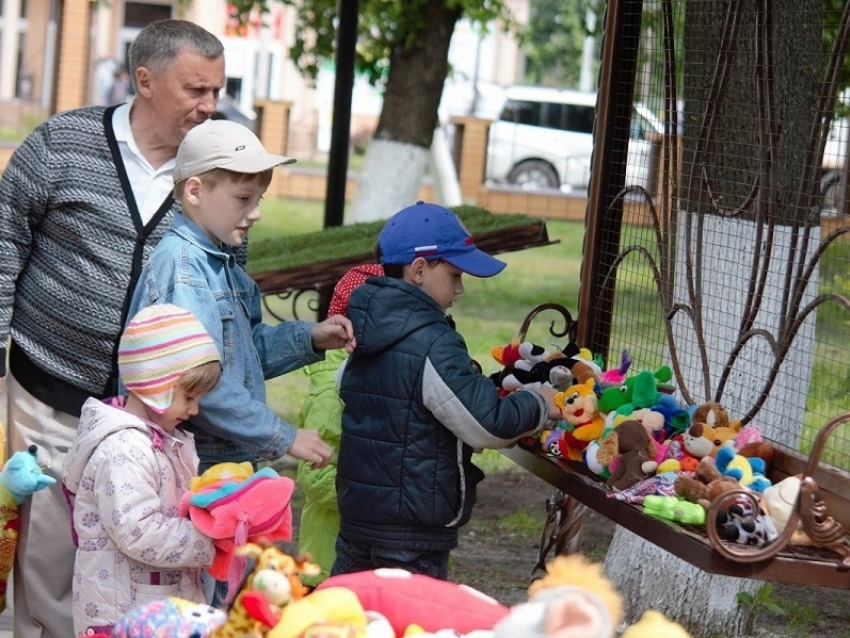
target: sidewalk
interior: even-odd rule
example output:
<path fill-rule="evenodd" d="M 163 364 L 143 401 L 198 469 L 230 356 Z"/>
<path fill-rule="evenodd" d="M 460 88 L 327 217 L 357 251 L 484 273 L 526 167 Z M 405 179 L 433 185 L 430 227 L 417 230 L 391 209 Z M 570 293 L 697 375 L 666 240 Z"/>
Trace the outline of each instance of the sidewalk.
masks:
<path fill-rule="evenodd" d="M 6 596 L 7 602 L 7 607 L 0 615 L 0 638 L 12 638 L 13 634 L 12 630 L 13 626 L 13 611 L 11 607 L 13 595 L 12 590 L 12 583 L 13 579 L 11 573 L 8 580 Z"/>
<path fill-rule="evenodd" d="M 12 638 L 12 610 L 7 608 L 0 616 L 0 638 Z"/>

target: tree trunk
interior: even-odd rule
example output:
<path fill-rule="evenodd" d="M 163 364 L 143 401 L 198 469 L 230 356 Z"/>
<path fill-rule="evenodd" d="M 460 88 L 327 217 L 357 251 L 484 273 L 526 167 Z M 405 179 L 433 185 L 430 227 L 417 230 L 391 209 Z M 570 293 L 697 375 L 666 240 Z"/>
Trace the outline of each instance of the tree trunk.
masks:
<path fill-rule="evenodd" d="M 454 27 L 461 14 L 460 9 L 449 9 L 445 0 L 434 0 L 426 6 L 423 27 L 409 47 L 398 46 L 390 55 L 390 64 L 381 114 L 373 142 L 368 146 L 360 181 L 352 206 L 351 217 L 356 222 L 386 218 L 402 208 L 414 203 L 427 162 L 438 117 L 438 109 L 448 71 L 448 50 Z"/>
<path fill-rule="evenodd" d="M 750 614 L 738 606 L 735 596 L 742 591 L 755 592 L 761 582 L 707 574 L 623 528 L 618 526 L 608 550 L 605 571 L 623 597 L 626 604 L 626 624 L 637 622 L 645 609 L 657 610 L 684 626 L 694 636 L 720 636 L 728 637 L 748 635 L 752 630 Z"/>
<path fill-rule="evenodd" d="M 775 0 L 769 2 L 772 32 L 766 40 L 771 57 L 758 57 L 756 15 L 765 8 L 754 0 L 745 0 L 730 57 L 725 59 L 720 47 L 727 12 L 737 4 L 710 0 L 688 0 L 686 4 L 684 91 L 686 114 L 676 254 L 674 302 L 693 308 L 694 317 L 676 314 L 674 329 L 676 347 L 688 390 L 696 402 L 713 399 L 725 405 L 733 418 L 740 418 L 757 400 L 775 356 L 762 339 L 749 340 L 728 377 L 721 397 L 714 396 L 731 348 L 746 330 L 762 328 L 784 340 L 779 322 L 788 317 L 785 276 L 789 264 L 809 259 L 817 242 L 794 248 L 790 241 L 794 227 L 810 222 L 794 207 L 819 89 L 822 35 L 819 26 L 820 0 Z M 646 609 L 657 609 L 686 626 L 693 635 L 739 636 L 749 630 L 750 617 L 736 602 L 738 592 L 756 593 L 761 582 L 709 575 L 619 528 L 606 558 L 606 569 L 627 601 L 627 620 L 634 621 Z M 811 315 L 794 340 L 767 403 L 754 421 L 768 437 L 794 445 L 800 432 L 811 368 L 815 316 Z M 776 140 L 773 157 L 766 153 L 766 138 L 759 135 L 761 123 L 768 121 L 765 105 L 756 101 L 759 94 L 773 100 Z M 804 288 L 802 306 L 818 289 L 817 269 Z M 708 374 L 704 374 L 696 333 L 702 335 L 708 351 Z M 748 296 L 751 282 L 756 280 L 764 272 L 766 284 L 760 295 Z M 716 75 L 723 59 L 730 63 L 727 83 L 719 86 Z M 695 307 L 688 290 L 693 290 L 700 301 Z M 759 79 L 768 77 L 772 82 L 758 86 Z M 756 185 L 756 200 L 748 200 Z M 684 267 L 689 254 L 692 269 Z M 716 105 L 715 120 L 708 117 Z"/>

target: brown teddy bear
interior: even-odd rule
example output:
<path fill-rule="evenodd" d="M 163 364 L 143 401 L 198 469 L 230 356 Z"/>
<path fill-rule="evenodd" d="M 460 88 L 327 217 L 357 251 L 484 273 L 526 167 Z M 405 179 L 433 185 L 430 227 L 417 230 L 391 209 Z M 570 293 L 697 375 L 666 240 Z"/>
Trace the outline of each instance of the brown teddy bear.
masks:
<path fill-rule="evenodd" d="M 638 421 L 630 419 L 622 422 L 604 439 L 597 453 L 597 460 L 603 465 L 608 467 L 611 473 L 606 483 L 609 488 L 619 491 L 623 490 L 652 475 L 658 466 L 654 459 L 656 452 L 656 447 L 646 428 Z"/>
<path fill-rule="evenodd" d="M 683 434 L 684 449 L 696 458 L 716 455 L 717 450 L 724 444 L 734 444 L 734 440 L 741 428 L 741 420 L 730 420 L 727 411 L 718 402 L 708 401 L 698 406 L 693 413 L 690 426 Z"/>
<path fill-rule="evenodd" d="M 739 487 L 734 478 L 722 475 L 710 458 L 703 458 L 698 463 L 695 472 L 697 476 L 693 477 L 682 474 L 676 477 L 674 484 L 675 493 L 691 502 L 697 503 L 708 509 L 711 500 L 722 493 Z"/>

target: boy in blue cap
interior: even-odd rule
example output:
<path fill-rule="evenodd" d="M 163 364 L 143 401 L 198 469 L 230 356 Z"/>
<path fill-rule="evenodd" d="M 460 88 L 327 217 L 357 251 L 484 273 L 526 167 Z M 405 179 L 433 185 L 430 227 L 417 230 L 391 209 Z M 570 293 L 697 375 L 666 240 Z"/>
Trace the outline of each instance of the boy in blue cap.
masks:
<path fill-rule="evenodd" d="M 551 387 L 517 392 L 501 398 L 492 380 L 481 374 L 446 311 L 463 291 L 462 274 L 488 278 L 499 273 L 506 265 L 477 248 L 471 235 L 452 211 L 434 204 L 419 202 L 391 216 L 379 235 L 376 250 L 386 276 L 370 279 L 353 291 L 348 307 L 357 345 L 342 374 L 340 393 L 344 406 L 337 479 L 340 526 L 332 575 L 387 567 L 397 567 L 447 580 L 450 550 L 457 546 L 459 528 L 469 520 L 482 472 L 471 461 L 473 450 L 506 447 L 542 428 L 550 418 L 560 418 Z"/>

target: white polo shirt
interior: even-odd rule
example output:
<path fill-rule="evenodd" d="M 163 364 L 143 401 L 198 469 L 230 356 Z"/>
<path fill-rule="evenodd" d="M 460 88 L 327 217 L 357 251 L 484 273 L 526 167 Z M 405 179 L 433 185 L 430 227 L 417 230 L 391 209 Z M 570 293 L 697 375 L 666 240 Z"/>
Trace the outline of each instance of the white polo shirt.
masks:
<path fill-rule="evenodd" d="M 132 100 L 116 108 L 112 117 L 113 128 L 142 222 L 146 225 L 160 207 L 165 199 L 173 190 L 173 170 L 175 162 L 172 158 L 157 169 L 153 168 L 140 152 L 134 138 L 130 124 L 129 116 Z"/>

